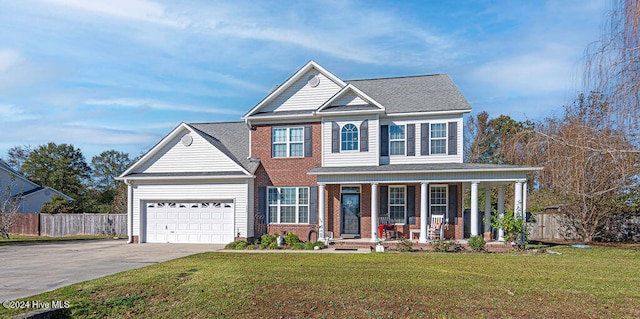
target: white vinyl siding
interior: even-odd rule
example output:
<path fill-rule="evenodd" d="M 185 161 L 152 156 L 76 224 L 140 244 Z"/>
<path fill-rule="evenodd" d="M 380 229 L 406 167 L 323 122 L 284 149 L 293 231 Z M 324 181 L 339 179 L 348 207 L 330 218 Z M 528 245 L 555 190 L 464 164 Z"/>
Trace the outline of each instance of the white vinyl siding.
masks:
<path fill-rule="evenodd" d="M 368 103 L 359 97 L 354 93 L 350 91 L 346 93 L 342 96 L 334 101 L 331 105 L 332 106 L 337 106 L 356 105 L 367 105 Z"/>
<path fill-rule="evenodd" d="M 341 88 L 340 86 L 314 69 L 311 69 L 277 97 L 261 109 L 261 112 L 277 112 L 282 111 L 315 110 L 337 93 Z M 308 78 L 316 74 L 320 80 L 319 85 L 315 87 L 307 86 Z"/>
<path fill-rule="evenodd" d="M 358 117 L 352 117 L 340 118 L 336 121 L 340 128 L 347 124 L 354 124 L 358 129 L 358 137 L 362 138 L 362 133 L 360 130 L 361 125 L 364 120 L 368 120 L 368 151 L 362 152 L 358 150 L 348 151 L 343 151 L 332 153 L 332 125 L 335 120 L 334 118 L 324 118 L 322 125 L 322 152 L 323 160 L 322 165 L 328 167 L 353 166 L 373 166 L 378 165 L 379 153 L 378 154 L 379 142 L 379 127 L 377 117 L 370 117 L 360 116 Z"/>
<path fill-rule="evenodd" d="M 144 229 L 145 221 L 144 210 L 141 204 L 151 201 L 211 201 L 232 199 L 235 205 L 234 233 L 239 232 L 241 237 L 245 237 L 249 236 L 249 228 L 254 227 L 249 222 L 249 183 L 247 179 L 236 179 L 238 180 L 215 181 L 194 181 L 184 182 L 168 180 L 153 182 L 135 182 L 133 192 L 133 236 L 141 236 L 140 240 L 144 243 Z"/>
<path fill-rule="evenodd" d="M 194 133 L 190 133 L 186 128 L 160 149 L 136 169 L 134 173 L 159 173 L 182 172 L 200 172 L 223 171 L 243 171 L 242 167 L 232 160 L 206 140 L 199 135 Z M 181 141 L 182 137 L 189 134 L 193 140 L 190 146 L 185 146 Z"/>
<path fill-rule="evenodd" d="M 380 120 L 380 125 L 388 125 L 391 133 L 391 125 L 400 125 L 415 124 L 415 156 L 400 156 L 396 155 L 390 156 L 380 157 L 380 165 L 393 164 L 415 164 L 438 163 L 463 163 L 463 119 L 461 115 L 456 116 L 438 116 L 418 118 L 388 119 Z M 431 135 L 431 124 L 444 124 L 447 128 L 446 134 L 448 134 L 448 122 L 457 122 L 457 155 L 448 155 L 448 140 L 444 139 L 446 153 L 442 154 L 428 155 L 421 155 L 421 123 L 429 123 L 430 133 Z M 405 135 L 405 152 L 406 150 L 406 133 Z M 378 138 L 378 144 L 380 143 Z M 391 139 L 389 144 L 391 145 Z"/>

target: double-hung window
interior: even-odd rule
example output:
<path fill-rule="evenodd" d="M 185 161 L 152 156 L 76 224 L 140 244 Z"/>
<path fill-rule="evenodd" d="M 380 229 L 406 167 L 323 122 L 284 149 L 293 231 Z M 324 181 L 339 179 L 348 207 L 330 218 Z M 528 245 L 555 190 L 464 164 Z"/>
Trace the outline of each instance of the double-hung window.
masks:
<path fill-rule="evenodd" d="M 447 148 L 447 123 L 434 123 L 430 125 L 430 154 L 446 154 L 447 152 L 446 148 Z"/>
<path fill-rule="evenodd" d="M 274 127 L 272 131 L 272 157 L 276 158 L 291 157 L 304 157 L 304 127 Z"/>
<path fill-rule="evenodd" d="M 341 150 L 344 151 L 359 150 L 358 128 L 353 124 L 350 123 L 343 126 L 341 130 Z"/>
<path fill-rule="evenodd" d="M 405 125 L 389 125 L 389 145 L 390 155 L 405 155 Z"/>
<path fill-rule="evenodd" d="M 430 197 L 429 195 L 430 203 L 430 210 L 432 215 L 446 215 L 447 211 L 447 186 L 445 185 L 440 186 L 436 185 L 432 185 L 430 188 Z"/>
<path fill-rule="evenodd" d="M 309 187 L 268 187 L 268 223 L 298 223 L 305 224 L 309 222 Z"/>
<path fill-rule="evenodd" d="M 390 223 L 404 223 L 405 219 L 406 207 L 406 190 L 405 186 L 389 186 L 389 211 Z"/>

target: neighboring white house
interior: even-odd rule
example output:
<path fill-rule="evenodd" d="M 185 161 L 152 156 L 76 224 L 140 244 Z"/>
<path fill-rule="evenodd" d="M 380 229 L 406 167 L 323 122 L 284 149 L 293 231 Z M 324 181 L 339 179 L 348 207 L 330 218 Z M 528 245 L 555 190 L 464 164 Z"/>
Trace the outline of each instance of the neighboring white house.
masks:
<path fill-rule="evenodd" d="M 55 194 L 69 200 L 73 200 L 72 198 L 52 188 L 41 186 L 31 181 L 18 172 L 14 170 L 6 163 L 0 160 L 0 195 L 14 197 L 20 200 L 19 212 L 24 213 L 39 213 L 43 204 L 50 201 Z"/>

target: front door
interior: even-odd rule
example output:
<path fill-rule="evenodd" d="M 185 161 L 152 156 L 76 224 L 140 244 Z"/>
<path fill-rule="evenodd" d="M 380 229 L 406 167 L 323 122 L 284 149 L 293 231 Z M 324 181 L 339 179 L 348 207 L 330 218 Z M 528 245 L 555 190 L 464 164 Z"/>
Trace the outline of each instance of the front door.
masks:
<path fill-rule="evenodd" d="M 342 193 L 341 196 L 341 235 L 354 236 L 360 236 L 360 194 L 346 194 Z"/>

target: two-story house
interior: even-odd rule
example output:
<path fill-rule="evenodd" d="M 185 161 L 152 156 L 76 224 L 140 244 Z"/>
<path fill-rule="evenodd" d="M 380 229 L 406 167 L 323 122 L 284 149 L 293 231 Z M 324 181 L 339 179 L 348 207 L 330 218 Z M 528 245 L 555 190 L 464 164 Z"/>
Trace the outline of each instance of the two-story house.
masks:
<path fill-rule="evenodd" d="M 454 239 L 464 238 L 463 189 L 470 189 L 471 203 L 468 225 L 471 236 L 491 231 L 488 224 L 480 221 L 489 219 L 491 199 L 488 195 L 482 217 L 478 205 L 478 190 L 498 188 L 498 214 L 504 211 L 504 188 L 513 184 L 516 210 L 520 215 L 526 208 L 526 173 L 539 168 L 501 165 L 463 163 L 463 115 L 471 111 L 471 107 L 446 74 L 343 81 L 311 60 L 242 117 L 243 122 L 221 123 L 181 124 L 119 177 L 129 185 L 129 234 L 132 242 L 181 242 L 226 243 L 236 238 L 249 238 L 268 233 L 294 232 L 301 238 L 366 238 L 378 240 L 380 223 L 395 225 L 401 235 L 427 242 L 427 231 L 434 215 L 442 218 L 441 236 Z"/>

